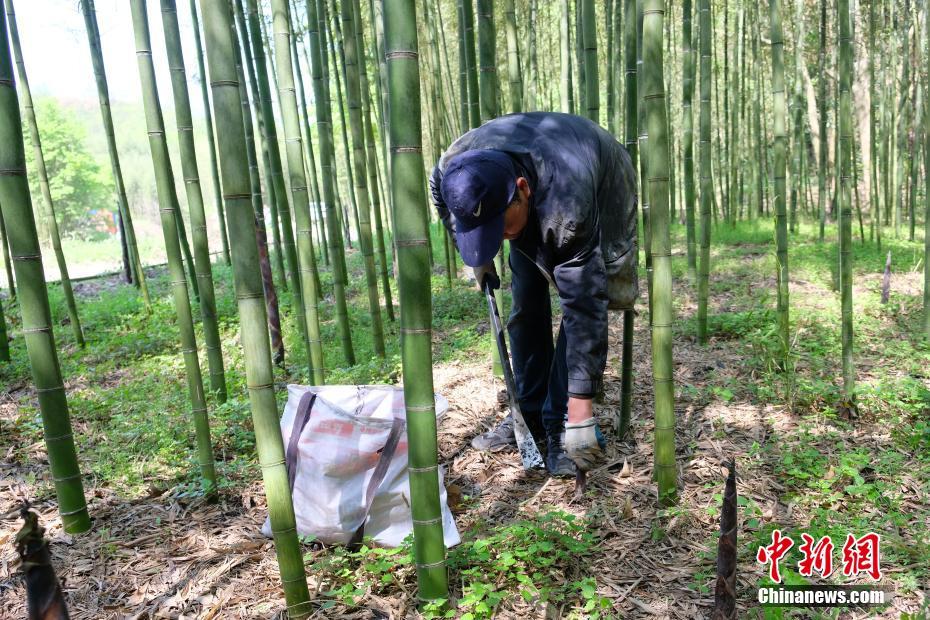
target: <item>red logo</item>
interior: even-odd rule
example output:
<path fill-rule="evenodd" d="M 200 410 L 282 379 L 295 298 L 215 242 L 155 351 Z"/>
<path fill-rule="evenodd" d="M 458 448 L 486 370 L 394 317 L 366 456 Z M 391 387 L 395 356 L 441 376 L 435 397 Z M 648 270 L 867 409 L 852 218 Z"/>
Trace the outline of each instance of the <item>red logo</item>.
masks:
<path fill-rule="evenodd" d="M 772 531 L 772 542 L 769 546 L 763 547 L 759 547 L 757 554 L 757 562 L 762 564 L 771 563 L 769 571 L 770 578 L 776 583 L 780 583 L 781 581 L 778 564 L 780 560 L 784 557 L 793 545 L 794 541 L 789 537 L 783 536 L 778 529 Z"/>

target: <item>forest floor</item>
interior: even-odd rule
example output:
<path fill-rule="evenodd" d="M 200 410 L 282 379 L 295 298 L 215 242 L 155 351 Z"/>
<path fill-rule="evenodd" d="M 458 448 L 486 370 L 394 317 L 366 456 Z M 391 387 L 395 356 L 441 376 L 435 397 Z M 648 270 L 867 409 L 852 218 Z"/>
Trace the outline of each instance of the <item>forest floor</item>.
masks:
<path fill-rule="evenodd" d="M 927 618 L 930 592 L 930 349 L 919 337 L 922 286 L 921 243 L 885 239 L 893 258 L 890 302 L 879 303 L 884 253 L 856 241 L 854 285 L 858 418 L 838 407 L 840 379 L 839 300 L 832 288 L 837 246 L 818 242 L 811 227 L 791 237 L 792 373 L 779 372 L 775 363 L 774 262 L 770 222 L 716 228 L 710 283 L 709 344 L 700 347 L 695 340 L 696 295 L 681 250 L 674 256 L 676 416 L 680 495 L 676 507 L 659 509 L 652 475 L 652 394 L 650 340 L 643 298 L 635 333 L 635 384 L 631 441 L 610 443 L 603 467 L 590 475 L 586 496 L 573 500 L 573 482 L 522 470 L 517 453 L 478 454 L 468 442 L 502 415 L 499 381 L 492 379 L 486 308 L 464 278 L 449 287 L 439 266 L 433 276 L 435 389 L 452 404 L 439 425 L 440 460 L 463 543 L 449 551 L 450 585 L 457 604 L 447 618 L 707 618 L 712 608 L 724 460 L 736 459 L 739 500 L 738 616 L 742 618 Z M 202 501 L 195 471 L 187 395 L 166 275 L 152 269 L 153 313 L 147 316 L 134 288 L 106 278 L 76 285 L 88 342 L 84 352 L 74 347 L 59 287 L 50 290 L 63 371 L 94 529 L 74 536 L 63 533 L 49 478 L 39 416 L 15 308 L 6 310 L 12 325 L 14 361 L 0 371 L 0 618 L 25 618 L 25 596 L 12 545 L 21 501 L 30 500 L 47 529 L 52 556 L 74 618 L 283 618 L 284 603 L 272 544 L 258 532 L 266 514 L 247 403 L 230 269 L 218 264 L 215 273 L 230 399 L 210 410 L 222 499 L 214 505 Z M 769 581 L 755 554 L 777 527 L 798 542 L 780 566 L 787 583 L 805 583 L 796 570 L 801 533 L 833 536 L 835 567 L 847 534 L 881 533 L 882 584 L 895 594 L 890 606 L 866 611 L 763 609 L 755 601 L 757 587 Z M 308 544 L 304 549 L 317 618 L 415 618 L 415 576 L 407 548 L 351 551 Z M 328 383 L 396 382 L 400 374 L 396 323 L 386 323 L 388 358 L 373 355 L 364 291 L 354 283 L 349 291 L 358 365 L 331 371 Z M 609 438 L 619 400 L 620 316 L 612 314 L 605 394 L 596 415 Z M 278 372 L 281 407 L 287 382 L 307 382 L 293 315 L 286 314 L 287 368 Z M 332 368 L 342 359 L 332 320 L 321 326 Z M 364 281 L 357 252 L 348 260 L 356 283 Z M 684 248 L 683 228 L 675 227 L 673 247 Z M 850 583 L 835 574 L 828 583 Z"/>

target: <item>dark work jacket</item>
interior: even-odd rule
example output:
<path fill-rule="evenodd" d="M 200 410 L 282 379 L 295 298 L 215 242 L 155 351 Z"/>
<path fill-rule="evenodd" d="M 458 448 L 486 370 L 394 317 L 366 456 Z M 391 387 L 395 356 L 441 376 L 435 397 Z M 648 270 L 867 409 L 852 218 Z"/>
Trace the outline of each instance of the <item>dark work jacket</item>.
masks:
<path fill-rule="evenodd" d="M 453 233 L 456 225 L 439 192 L 443 173 L 450 161 L 465 150 L 492 149 L 510 153 L 528 180 L 532 192 L 529 222 L 520 237 L 510 242 L 512 251 L 520 251 L 533 261 L 558 291 L 567 343 L 568 393 L 575 397 L 591 397 L 600 390 L 607 352 L 607 309 L 631 309 L 638 293 L 637 272 L 637 197 L 636 174 L 627 151 L 612 135 L 587 118 L 560 113 L 536 112 L 507 115 L 490 121 L 458 138 L 445 152 L 429 178 L 432 198 L 443 222 Z"/>

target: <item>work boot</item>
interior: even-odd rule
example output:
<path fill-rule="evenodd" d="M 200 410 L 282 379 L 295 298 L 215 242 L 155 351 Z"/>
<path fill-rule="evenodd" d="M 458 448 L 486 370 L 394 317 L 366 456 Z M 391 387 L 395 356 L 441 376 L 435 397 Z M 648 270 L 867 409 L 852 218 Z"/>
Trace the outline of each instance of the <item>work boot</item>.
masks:
<path fill-rule="evenodd" d="M 563 437 L 563 433 L 555 437 L 549 437 L 547 443 L 547 451 L 545 459 L 546 469 L 551 476 L 558 477 L 573 477 L 576 473 L 576 466 L 574 462 L 567 454 L 564 448 Z"/>
<path fill-rule="evenodd" d="M 514 419 L 509 413 L 500 424 L 495 428 L 474 438 L 471 443 L 472 447 L 478 450 L 484 451 L 497 452 L 506 450 L 517 447 L 514 428 Z"/>

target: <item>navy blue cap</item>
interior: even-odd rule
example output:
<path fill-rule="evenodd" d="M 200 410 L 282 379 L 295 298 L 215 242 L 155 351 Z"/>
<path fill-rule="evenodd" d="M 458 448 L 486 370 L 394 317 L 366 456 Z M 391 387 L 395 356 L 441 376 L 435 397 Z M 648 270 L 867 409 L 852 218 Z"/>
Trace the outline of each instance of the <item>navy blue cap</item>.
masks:
<path fill-rule="evenodd" d="M 445 171 L 440 188 L 443 200 L 456 220 L 456 240 L 461 255 L 466 265 L 474 267 L 488 263 L 497 253 L 503 241 L 504 221 L 504 212 L 514 197 L 516 189 L 517 170 L 511 157 L 500 151 L 483 149 L 466 151 L 454 158 Z"/>

